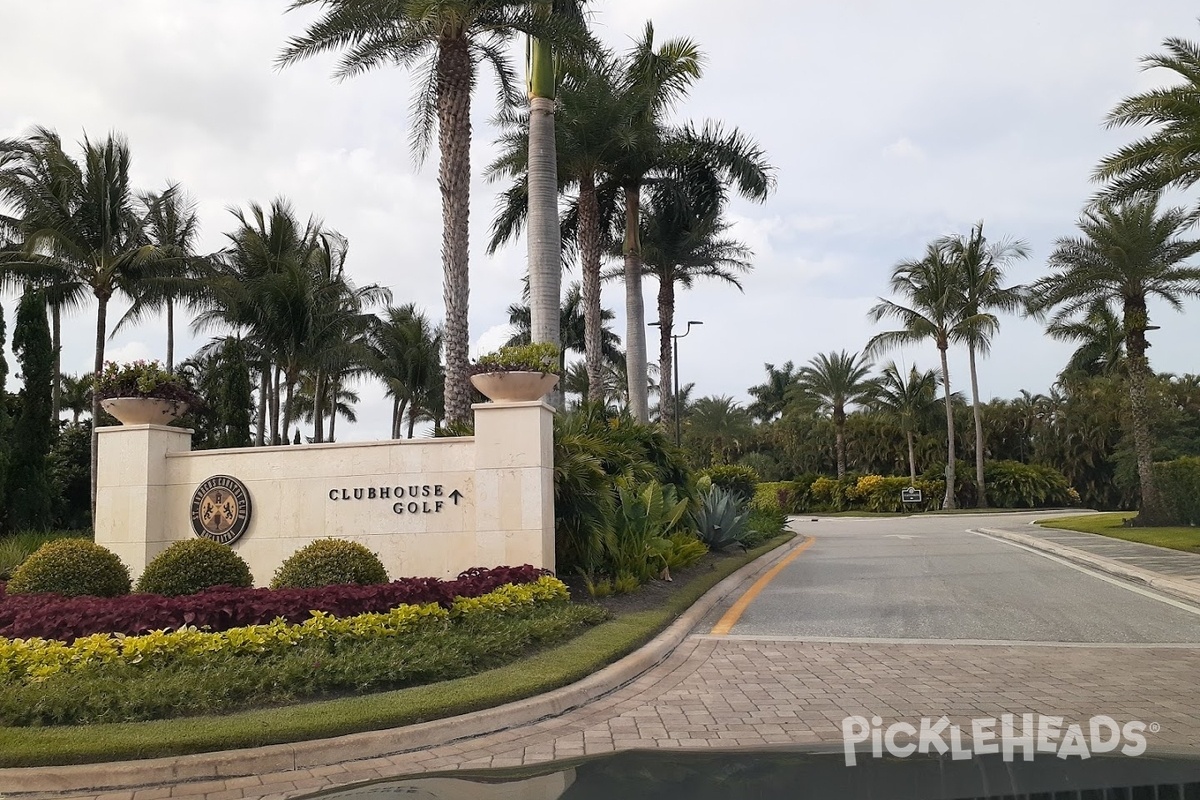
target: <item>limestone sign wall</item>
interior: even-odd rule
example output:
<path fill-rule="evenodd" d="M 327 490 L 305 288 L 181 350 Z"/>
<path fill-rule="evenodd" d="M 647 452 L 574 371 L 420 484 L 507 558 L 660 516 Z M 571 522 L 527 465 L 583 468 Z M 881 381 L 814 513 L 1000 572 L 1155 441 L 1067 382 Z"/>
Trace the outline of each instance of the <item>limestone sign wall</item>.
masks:
<path fill-rule="evenodd" d="M 257 585 L 265 585 L 285 557 L 314 539 L 333 537 L 358 541 L 380 555 L 390 575 L 450 577 L 469 567 L 527 564 L 554 569 L 552 409 L 540 402 L 475 406 L 475 437 L 190 451 L 190 430 L 154 425 L 100 428 L 96 541 L 117 553 L 137 577 L 150 559 L 174 542 L 201 534 L 230 544 L 250 565 Z"/>

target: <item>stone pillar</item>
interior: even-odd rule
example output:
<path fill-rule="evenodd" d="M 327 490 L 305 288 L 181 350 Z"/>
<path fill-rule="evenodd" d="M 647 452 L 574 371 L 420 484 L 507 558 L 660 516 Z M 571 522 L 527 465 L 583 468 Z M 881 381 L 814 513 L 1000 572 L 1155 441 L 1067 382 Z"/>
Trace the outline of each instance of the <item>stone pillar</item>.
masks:
<path fill-rule="evenodd" d="M 166 493 L 168 474 L 166 453 L 191 450 L 192 430 L 153 424 L 98 428 L 98 463 L 96 508 L 94 524 L 96 542 L 116 553 L 129 568 L 135 580 L 149 561 L 169 544 L 168 521 L 187 511 L 168 507 Z"/>
<path fill-rule="evenodd" d="M 477 563 L 514 566 L 526 564 L 555 570 L 553 408 L 538 400 L 527 402 L 474 404 L 476 457 L 475 496 Z"/>

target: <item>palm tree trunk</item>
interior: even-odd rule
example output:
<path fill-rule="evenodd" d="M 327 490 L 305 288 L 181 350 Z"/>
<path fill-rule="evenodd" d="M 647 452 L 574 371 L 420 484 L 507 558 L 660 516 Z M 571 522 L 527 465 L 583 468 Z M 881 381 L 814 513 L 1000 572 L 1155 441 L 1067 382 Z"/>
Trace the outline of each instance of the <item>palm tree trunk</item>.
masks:
<path fill-rule="evenodd" d="M 600 280 L 601 258 L 599 212 L 594 173 L 588 171 L 581 175 L 578 202 L 580 253 L 582 277 L 582 296 L 585 332 L 585 361 L 588 379 L 587 399 L 591 402 L 603 402 L 604 397 L 603 384 L 604 360 L 602 349 L 602 313 Z"/>
<path fill-rule="evenodd" d="M 400 402 L 398 397 L 393 397 L 392 412 L 390 435 L 393 440 L 399 438 L 398 427 L 399 427 L 400 411 Z"/>
<path fill-rule="evenodd" d="M 1147 381 L 1151 374 L 1146 354 L 1147 343 L 1145 335 L 1148 318 L 1144 299 L 1140 302 L 1126 301 L 1124 309 L 1124 322 L 1126 333 L 1126 347 L 1131 407 L 1131 423 L 1141 499 L 1139 511 L 1134 523 L 1140 526 L 1158 526 L 1171 524 L 1170 514 L 1158 489 L 1153 470 L 1153 440 L 1149 423 L 1150 414 L 1147 397 Z"/>
<path fill-rule="evenodd" d="M 99 394 L 93 390 L 91 404 L 92 421 L 90 463 L 90 492 L 92 516 L 94 521 L 96 509 L 98 468 L 98 429 L 101 411 Z M 106 335 L 106 323 L 108 295 L 100 292 L 95 292 L 98 301 L 94 361 L 94 379 L 98 380 L 103 372 Z"/>
<path fill-rule="evenodd" d="M 659 360 L 659 401 L 660 423 L 666 431 L 672 430 L 674 422 L 674 390 L 672 378 L 673 362 L 672 342 L 674 309 L 674 275 L 665 268 L 666 275 L 660 277 L 657 301 L 659 318 Z"/>
<path fill-rule="evenodd" d="M 835 427 L 835 448 L 836 470 L 838 480 L 845 476 L 846 469 L 845 426 L 845 412 L 843 408 L 834 408 L 833 419 Z"/>
<path fill-rule="evenodd" d="M 945 406 L 947 430 L 947 463 L 945 476 L 946 484 L 943 506 L 944 509 L 953 509 L 957 507 L 955 495 L 955 434 L 947 355 L 947 348 L 939 345 L 942 372 L 945 395 Z"/>
<path fill-rule="evenodd" d="M 910 472 L 910 484 L 914 486 L 917 478 L 914 445 L 914 436 L 912 430 L 906 432 L 909 464 Z"/>
<path fill-rule="evenodd" d="M 401 439 L 403 434 L 403 418 L 408 405 L 408 399 L 402 399 L 399 404 L 394 435 L 393 439 Z"/>
<path fill-rule="evenodd" d="M 437 105 L 440 158 L 439 173 L 443 215 L 443 255 L 445 322 L 445 359 L 444 394 L 447 418 L 453 423 L 467 423 L 469 415 L 470 390 L 467 384 L 469 337 L 469 252 L 470 147 L 471 141 L 470 102 L 473 69 L 466 39 L 458 37 L 441 40 L 439 47 L 437 69 Z"/>
<path fill-rule="evenodd" d="M 61 311 L 57 303 L 50 303 L 51 312 L 54 380 L 52 385 L 51 402 L 51 417 L 53 425 L 57 429 L 61 412 L 62 378 L 61 365 Z M 79 413 L 74 412 L 74 424 L 78 423 Z"/>
<path fill-rule="evenodd" d="M 984 439 L 981 404 L 980 404 L 976 364 L 976 349 L 973 343 L 968 342 L 968 346 L 975 432 L 975 455 L 977 498 L 977 507 L 982 508 L 987 507 L 984 467 Z"/>
<path fill-rule="evenodd" d="M 285 377 L 285 398 L 283 412 L 283 417 L 282 430 L 285 444 L 289 441 L 289 434 L 292 421 L 292 417 L 294 389 L 297 379 L 290 371 Z"/>
<path fill-rule="evenodd" d="M 281 366 L 275 363 L 273 375 L 271 394 L 271 409 L 270 438 L 272 446 L 281 444 L 279 424 L 280 418 L 280 396 Z"/>
<path fill-rule="evenodd" d="M 317 368 L 314 378 L 314 395 L 313 406 L 314 428 L 314 442 L 319 443 L 323 441 L 324 419 L 325 410 L 324 406 L 326 377 L 323 370 Z"/>
<path fill-rule="evenodd" d="M 174 315 L 173 300 L 168 297 L 165 302 L 167 331 L 166 354 L 166 370 L 169 374 L 174 372 Z"/>
<path fill-rule="evenodd" d="M 640 213 L 640 182 L 633 182 L 624 186 L 625 212 L 624 261 L 624 275 L 626 290 L 626 314 L 627 320 L 626 353 L 629 411 L 638 422 L 645 423 L 649 420 L 644 300 L 642 294 L 642 265 L 639 229 Z"/>
<path fill-rule="evenodd" d="M 530 291 L 531 342 L 548 342 L 561 346 L 560 322 L 561 318 L 561 244 L 557 202 L 558 197 L 554 119 L 554 99 L 533 95 L 530 100 L 528 169 L 528 216 L 526 232 Z M 535 41 L 532 46 L 546 48 L 543 43 Z"/>
<path fill-rule="evenodd" d="M 259 384 L 258 415 L 255 438 L 255 446 L 260 447 L 264 446 L 265 441 L 268 407 L 270 364 L 265 360 L 259 364 L 260 377 Z"/>
<path fill-rule="evenodd" d="M 338 399 L 340 388 L 340 379 L 334 378 L 331 382 L 331 388 L 330 395 L 332 407 L 329 414 L 328 442 L 335 442 L 335 429 L 338 412 Z"/>
<path fill-rule="evenodd" d="M 407 438 L 410 440 L 414 438 L 414 432 L 416 420 L 421 410 L 414 404 L 409 408 L 408 421 Z"/>

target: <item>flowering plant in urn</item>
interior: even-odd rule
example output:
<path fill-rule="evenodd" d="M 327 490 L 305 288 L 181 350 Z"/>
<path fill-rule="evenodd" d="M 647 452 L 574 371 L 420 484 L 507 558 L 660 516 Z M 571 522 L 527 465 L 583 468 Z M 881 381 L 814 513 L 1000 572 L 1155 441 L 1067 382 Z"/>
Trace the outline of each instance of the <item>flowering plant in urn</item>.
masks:
<path fill-rule="evenodd" d="M 187 408 L 200 408 L 203 404 L 180 377 L 167 372 L 157 361 L 138 360 L 127 364 L 105 363 L 103 371 L 93 382 L 93 390 L 101 400 L 104 410 L 125 424 L 168 423 L 187 412 Z"/>
<path fill-rule="evenodd" d="M 471 368 L 471 383 L 482 393 L 495 402 L 521 402 L 538 400 L 552 390 L 558 381 L 558 374 L 560 370 L 559 347 L 550 343 L 507 346 L 488 354 L 481 356 Z"/>

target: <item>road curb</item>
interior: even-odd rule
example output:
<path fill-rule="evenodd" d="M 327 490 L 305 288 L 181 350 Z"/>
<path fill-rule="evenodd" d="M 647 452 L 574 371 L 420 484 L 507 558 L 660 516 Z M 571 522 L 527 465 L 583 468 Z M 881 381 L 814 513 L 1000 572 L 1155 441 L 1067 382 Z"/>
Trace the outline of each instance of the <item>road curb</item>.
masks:
<path fill-rule="evenodd" d="M 799 533 L 795 538 L 738 569 L 711 588 L 650 642 L 612 664 L 576 682 L 541 695 L 479 711 L 418 724 L 315 740 L 243 749 L 129 761 L 41 767 L 0 768 L 0 796 L 16 797 L 45 792 L 101 792 L 292 771 L 388 756 L 471 739 L 564 714 L 624 686 L 667 659 L 695 627 L 717 605 L 811 538 Z"/>
<path fill-rule="evenodd" d="M 1200 587 L 1195 582 L 1163 575 L 1157 572 L 1129 565 L 1106 557 L 1100 556 L 1075 548 L 1046 541 L 1035 536 L 997 529 L 981 528 L 981 532 L 1051 554 L 1079 564 L 1087 566 L 1115 577 L 1141 584 L 1181 599 L 1200 604 Z"/>

